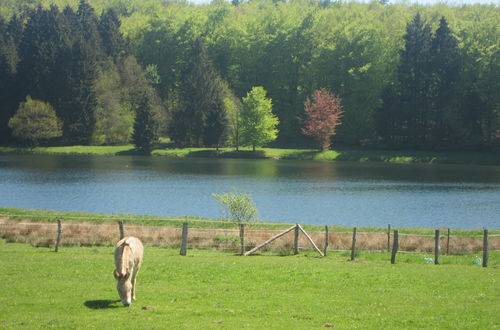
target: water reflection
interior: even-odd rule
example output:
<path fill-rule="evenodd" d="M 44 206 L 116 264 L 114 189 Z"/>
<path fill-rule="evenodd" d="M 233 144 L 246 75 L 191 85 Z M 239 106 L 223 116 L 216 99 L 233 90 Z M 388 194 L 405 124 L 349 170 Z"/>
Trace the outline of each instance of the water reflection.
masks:
<path fill-rule="evenodd" d="M 156 157 L 14 156 L 0 156 L 0 206 L 112 213 L 127 213 L 176 216 L 187 215 L 207 217 L 221 217 L 221 210 L 210 194 L 221 193 L 236 189 L 251 193 L 264 220 L 324 224 L 385 226 L 388 222 L 400 226 L 421 226 L 426 227 L 445 226 L 466 228 L 486 226 L 492 228 L 499 228 L 500 200 L 500 168 L 492 166 L 476 166 L 402 165 L 375 163 L 277 161 L 273 160 L 207 159 L 169 159 Z"/>

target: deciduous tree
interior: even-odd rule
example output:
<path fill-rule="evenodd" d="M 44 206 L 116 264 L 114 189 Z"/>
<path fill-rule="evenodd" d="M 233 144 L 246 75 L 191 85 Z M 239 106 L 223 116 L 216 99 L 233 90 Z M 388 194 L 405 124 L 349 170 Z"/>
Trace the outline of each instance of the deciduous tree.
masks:
<path fill-rule="evenodd" d="M 244 146 L 252 146 L 254 152 L 256 147 L 257 146 L 262 146 L 273 141 L 277 138 L 278 131 L 277 126 L 279 123 L 277 116 L 272 113 L 272 100 L 266 97 L 266 92 L 264 88 L 259 86 L 260 87 L 253 87 L 251 91 L 247 93 L 247 96 L 243 98 L 243 104 L 240 116 L 240 124 L 239 124 L 241 143 Z"/>
<path fill-rule="evenodd" d="M 21 103 L 18 109 L 12 118 L 10 119 L 8 124 L 12 131 L 13 136 L 17 137 L 23 140 L 28 140 L 32 146 L 37 146 L 40 140 L 44 140 L 62 136 L 62 123 L 57 117 L 55 111 L 51 105 L 42 101 L 36 100 L 32 100 L 30 96 L 27 96 L 26 101 Z"/>
<path fill-rule="evenodd" d="M 332 142 L 331 139 L 336 133 L 337 126 L 341 125 L 341 120 L 343 112 L 342 110 L 341 99 L 332 94 L 324 88 L 313 91 L 312 99 L 307 99 L 304 104 L 306 115 L 303 130 L 302 130 L 305 135 L 312 136 L 318 143 L 319 149 L 323 151 L 328 150 Z"/>

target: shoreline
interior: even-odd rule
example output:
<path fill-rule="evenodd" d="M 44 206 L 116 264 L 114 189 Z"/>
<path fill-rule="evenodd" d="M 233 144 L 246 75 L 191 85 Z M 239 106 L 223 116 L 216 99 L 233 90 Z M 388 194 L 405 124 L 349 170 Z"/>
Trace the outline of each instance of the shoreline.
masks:
<path fill-rule="evenodd" d="M 240 151 L 236 151 L 232 148 L 221 148 L 217 150 L 213 148 L 160 148 L 153 150 L 150 156 L 170 158 L 214 158 L 223 159 L 227 158 L 248 159 L 300 160 L 311 161 L 333 161 L 372 162 L 402 164 L 447 164 L 500 166 L 500 152 L 446 151 L 423 151 L 401 150 L 390 150 L 340 149 L 321 152 L 314 149 L 293 149 L 271 148 L 260 148 L 254 152 L 249 148 L 240 148 Z M 24 154 L 41 155 L 76 155 L 99 156 L 147 156 L 136 151 L 133 145 L 124 145 L 122 146 L 78 146 L 44 147 L 29 148 L 25 147 L 12 147 L 0 146 L 0 155 Z"/>

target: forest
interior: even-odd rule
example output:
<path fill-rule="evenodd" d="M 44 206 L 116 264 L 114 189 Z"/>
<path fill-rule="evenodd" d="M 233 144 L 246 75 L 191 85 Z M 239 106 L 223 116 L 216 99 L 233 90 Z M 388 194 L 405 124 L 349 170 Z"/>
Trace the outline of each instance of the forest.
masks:
<path fill-rule="evenodd" d="M 314 147 L 314 139 L 304 133 L 305 108 L 315 91 L 325 90 L 337 96 L 342 108 L 342 118 L 333 138 L 333 145 L 393 149 L 456 150 L 496 150 L 500 144 L 500 7 L 495 5 L 427 6 L 379 1 L 364 3 L 323 0 L 256 0 L 227 2 L 220 0 L 204 5 L 195 5 L 185 1 L 144 0 L 33 0 L 29 1 L 3 0 L 0 5 L 0 144 L 16 144 L 26 141 L 56 145 L 114 145 L 132 142 L 139 148 L 149 152 L 160 137 L 169 137 L 173 145 L 212 147 L 265 144 L 282 147 Z M 243 126 L 256 118 L 261 115 L 271 133 L 250 132 Z M 262 115 L 247 109 L 263 103 L 270 113 Z"/>

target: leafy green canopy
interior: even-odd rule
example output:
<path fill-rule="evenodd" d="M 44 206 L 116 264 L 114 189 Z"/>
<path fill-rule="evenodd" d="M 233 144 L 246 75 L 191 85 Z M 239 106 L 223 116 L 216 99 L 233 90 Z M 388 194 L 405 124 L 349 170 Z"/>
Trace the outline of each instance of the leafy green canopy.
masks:
<path fill-rule="evenodd" d="M 251 91 L 243 99 L 243 103 L 240 120 L 240 131 L 241 144 L 244 146 L 252 146 L 254 151 L 256 146 L 262 146 L 273 141 L 277 138 L 278 131 L 277 126 L 280 123 L 278 117 L 272 113 L 272 100 L 266 97 L 266 92 L 264 88 L 259 86 L 260 87 L 253 87 Z"/>
<path fill-rule="evenodd" d="M 38 100 L 32 100 L 30 96 L 27 96 L 26 101 L 21 103 L 15 115 L 10 119 L 8 124 L 13 132 L 13 136 L 30 141 L 31 145 L 36 146 L 40 140 L 58 137 L 62 135 L 62 122 L 57 117 L 55 111 L 51 105 Z"/>
<path fill-rule="evenodd" d="M 219 194 L 211 194 L 225 209 L 225 217 L 239 223 L 257 221 L 259 218 L 257 209 L 251 198 L 251 195 L 235 191 L 229 193 Z"/>

